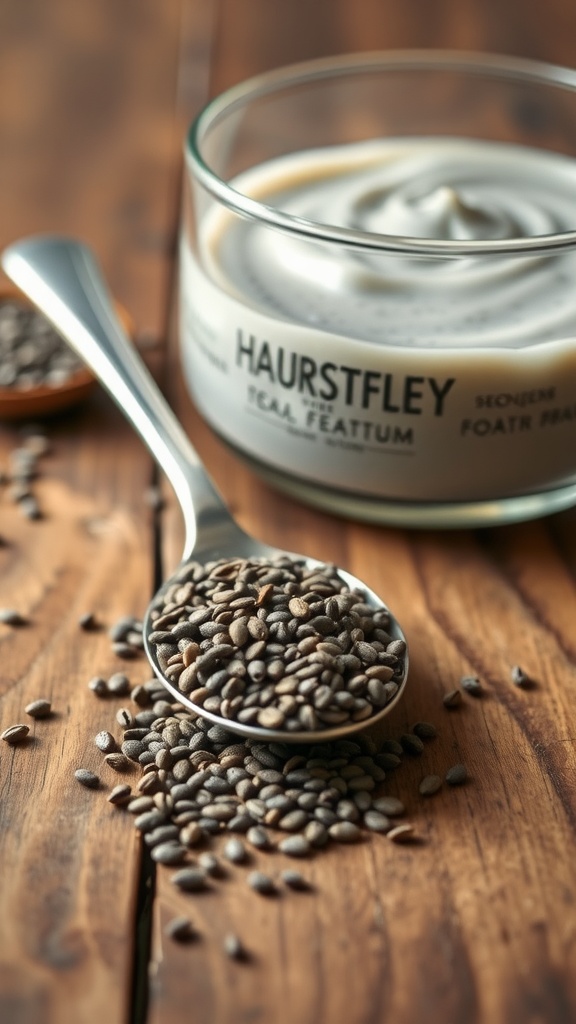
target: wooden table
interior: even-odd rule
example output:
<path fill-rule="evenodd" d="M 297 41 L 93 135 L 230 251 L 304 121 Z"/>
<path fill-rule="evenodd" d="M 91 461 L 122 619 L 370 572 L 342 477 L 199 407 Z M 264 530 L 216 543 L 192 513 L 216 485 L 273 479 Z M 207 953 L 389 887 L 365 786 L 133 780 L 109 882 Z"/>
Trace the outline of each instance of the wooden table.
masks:
<path fill-rule="evenodd" d="M 179 215 L 182 140 L 186 125 L 207 97 L 263 68 L 325 54 L 363 49 L 432 46 L 483 49 L 574 63 L 576 7 L 557 0 L 542 7 L 526 0 L 404 0 L 395 6 L 382 0 L 96 0 L 20 0 L 0 11 L 0 244 L 40 231 L 57 231 L 85 238 L 97 251 L 114 292 L 135 318 L 138 342 L 239 521 L 264 540 L 341 563 L 390 598 L 412 643 L 411 683 L 389 726 L 395 736 L 420 718 L 436 722 L 440 737 L 387 781 L 388 791 L 404 799 L 421 842 L 399 847 L 380 835 L 354 847 L 333 847 L 303 867 L 315 891 L 265 901 L 247 889 L 240 869 L 202 900 L 178 894 L 163 867 L 153 872 L 140 847 L 130 818 L 105 799 L 115 780 L 92 741 L 98 731 L 112 727 L 119 701 L 96 700 L 86 682 L 126 667 L 112 652 L 106 631 L 82 632 L 77 620 L 89 610 L 108 626 L 127 613 L 141 616 L 156 580 L 177 563 L 183 531 L 171 494 L 159 518 L 144 500 L 155 473 L 149 457 L 106 395 L 99 392 L 79 410 L 47 425 L 52 447 L 35 485 L 45 518 L 32 522 L 0 491 L 0 607 L 16 607 L 30 619 L 26 628 L 0 627 L 0 730 L 23 719 L 23 706 L 38 696 L 52 700 L 54 717 L 34 724 L 30 743 L 0 750 L 0 1021 L 4 1024 L 178 1024 L 187 1020 L 203 1024 L 415 1024 L 424 1021 L 451 1024 L 565 1024 L 576 1019 L 576 803 L 574 738 L 576 734 L 576 520 L 573 512 L 531 524 L 468 533 L 421 533 L 364 526 L 315 512 L 270 491 L 233 457 L 198 419 L 182 386 L 173 339 L 174 254 Z M 465 762 L 471 781 L 426 801 L 417 795 L 422 775 Z M 480 675 L 487 694 L 448 713 L 441 696 L 468 673 Z M 184 946 L 165 938 L 166 921 L 190 913 L 202 938 Z M 229 960 L 222 953 L 222 936 L 234 929 L 253 953 L 246 964 Z M 0 429 L 0 467 L 20 440 L 17 426 Z M 73 777 L 79 765 L 99 772 L 101 790 L 84 790 Z M 511 686 L 509 669 L 520 663 L 537 682 L 529 691 Z M 127 666 L 132 683 L 150 674 L 141 660 Z"/>

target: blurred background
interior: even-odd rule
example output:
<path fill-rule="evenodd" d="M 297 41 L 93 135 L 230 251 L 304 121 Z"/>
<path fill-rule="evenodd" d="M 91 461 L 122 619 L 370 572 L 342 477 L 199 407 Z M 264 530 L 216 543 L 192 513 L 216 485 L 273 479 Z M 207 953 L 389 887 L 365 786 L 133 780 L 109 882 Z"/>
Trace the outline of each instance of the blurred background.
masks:
<path fill-rule="evenodd" d="M 170 298 L 170 256 L 173 252 L 179 217 L 182 140 L 188 123 L 208 97 L 254 73 L 283 64 L 324 55 L 370 49 L 437 47 L 483 50 L 531 57 L 569 65 L 576 62 L 576 5 L 568 0 L 548 0 L 546 6 L 527 0 L 197 0 L 5 0 L 0 7 L 0 245 L 32 232 L 55 231 L 82 236 L 95 248 L 119 299 L 136 314 L 140 332 L 153 339 L 161 332 Z"/>
<path fill-rule="evenodd" d="M 439 750 L 447 766 L 458 758 L 470 764 L 479 784 L 445 806 L 432 844 L 381 861 L 351 850 L 349 864 L 360 865 L 360 875 L 332 868 L 334 900 L 268 904 L 259 921 L 243 898 L 229 893 L 219 905 L 222 920 L 253 924 L 265 955 L 257 982 L 251 969 L 226 984 L 219 943 L 200 943 L 198 955 L 163 945 L 163 925 L 183 908 L 166 876 L 157 879 L 148 1024 L 190 1020 L 270 1021 L 269 1006 L 307 1005 L 306 1021 L 376 1020 L 380 1003 L 392 1024 L 418 1021 L 567 1024 L 574 1020 L 574 928 L 569 906 L 575 897 L 573 692 L 576 538 L 573 513 L 543 523 L 485 532 L 431 535 L 360 525 L 305 508 L 259 483 L 198 419 L 180 380 L 173 348 L 175 261 L 182 194 L 182 146 L 187 126 L 208 98 L 257 73 L 280 65 L 338 53 L 388 49 L 445 48 L 508 54 L 576 67 L 576 3 L 573 0 L 0 0 L 0 246 L 45 231 L 81 237 L 96 251 L 115 296 L 136 321 L 137 339 L 238 520 L 263 540 L 341 563 L 387 595 L 415 644 L 402 731 L 417 718 L 433 718 L 443 692 L 464 672 L 481 670 L 498 699 L 477 706 L 478 716 L 451 718 Z M 10 771 L 0 810 L 11 827 L 0 828 L 0 859 L 11 882 L 0 890 L 0 1024 L 127 1021 L 127 1006 L 140 982 L 146 988 L 149 894 L 130 825 L 69 781 L 76 767 L 97 765 L 92 737 L 109 723 L 85 682 L 97 672 L 114 671 L 107 632 L 79 636 L 77 615 L 96 608 L 105 623 L 142 612 L 162 563 L 171 570 L 181 556 L 181 515 L 169 496 L 160 529 L 143 496 L 157 479 L 144 448 L 104 394 L 97 394 L 68 420 L 50 425 L 54 451 L 38 485 L 46 520 L 31 525 L 9 501 L 1 507 L 0 544 L 7 537 L 0 575 L 1 604 L 34 612 L 33 627 L 11 643 L 0 681 L 6 725 L 19 721 L 24 704 L 53 691 L 68 743 L 23 751 L 22 772 Z M 534 694 L 510 692 L 509 667 L 518 657 L 538 681 Z M 16 430 L 0 427 L 0 469 L 17 442 Z M 210 902 L 205 904 L 205 935 L 217 935 L 220 924 Z M 407 768 L 407 792 L 417 792 L 417 758 Z M 144 1019 L 139 987 L 132 1021 Z M 145 925 L 132 935 L 137 907 Z"/>

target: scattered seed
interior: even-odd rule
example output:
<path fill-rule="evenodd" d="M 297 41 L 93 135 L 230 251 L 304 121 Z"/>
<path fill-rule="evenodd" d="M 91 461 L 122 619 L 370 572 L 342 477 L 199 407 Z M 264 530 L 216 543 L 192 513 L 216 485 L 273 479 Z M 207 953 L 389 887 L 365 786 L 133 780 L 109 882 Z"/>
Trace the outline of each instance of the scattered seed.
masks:
<path fill-rule="evenodd" d="M 36 719 L 43 719 L 49 717 L 52 712 L 51 701 L 44 699 L 37 699 L 26 706 L 24 710 L 26 714 Z"/>
<path fill-rule="evenodd" d="M 481 697 L 484 691 L 479 679 L 473 676 L 463 676 L 460 682 L 462 689 L 474 697 Z"/>
<path fill-rule="evenodd" d="M 385 739 L 382 743 L 382 751 L 393 754 L 397 756 L 401 757 L 403 753 L 403 749 L 399 741 L 392 739 Z"/>
<path fill-rule="evenodd" d="M 118 751 L 112 751 L 114 752 L 107 753 L 104 759 L 109 766 L 114 770 L 120 772 L 127 771 L 131 766 L 131 761 L 126 755 Z"/>
<path fill-rule="evenodd" d="M 406 733 L 399 738 L 404 751 L 410 754 L 418 756 L 424 752 L 424 745 L 421 739 L 416 735 L 412 733 Z"/>
<path fill-rule="evenodd" d="M 222 852 L 226 859 L 233 863 L 239 864 L 245 862 L 247 858 L 247 852 L 242 840 L 235 838 L 231 838 L 225 844 Z"/>
<path fill-rule="evenodd" d="M 204 833 L 197 821 L 190 821 L 181 830 L 179 836 L 181 842 L 187 847 L 191 848 L 199 844 L 204 837 Z"/>
<path fill-rule="evenodd" d="M 376 810 L 369 810 L 364 813 L 363 821 L 364 825 L 371 831 L 378 832 L 387 832 L 390 828 L 390 822 L 389 817 Z"/>
<path fill-rule="evenodd" d="M 298 891 L 308 891 L 311 887 L 307 879 L 298 871 L 291 869 L 287 869 L 281 872 L 281 879 L 289 888 Z"/>
<path fill-rule="evenodd" d="M 0 623 L 17 627 L 23 626 L 28 624 L 28 620 L 18 611 L 12 608 L 0 608 Z"/>
<path fill-rule="evenodd" d="M 112 643 L 112 652 L 118 657 L 127 660 L 131 660 L 137 657 L 139 653 L 139 649 L 135 646 L 125 641 L 120 641 Z"/>
<path fill-rule="evenodd" d="M 124 616 L 115 622 L 110 628 L 108 632 L 110 639 L 114 642 L 121 642 L 125 641 L 129 633 L 141 631 L 141 624 L 139 620 L 132 616 Z"/>
<path fill-rule="evenodd" d="M 94 613 L 88 612 L 79 617 L 78 624 L 81 629 L 85 631 L 94 631 L 99 629 L 100 625 L 97 618 Z"/>
<path fill-rule="evenodd" d="M 170 881 L 181 890 L 188 892 L 197 892 L 206 889 L 206 877 L 205 873 L 202 869 L 193 867 L 187 867 L 181 869 L 171 876 Z"/>
<path fill-rule="evenodd" d="M 428 722 L 422 721 L 414 724 L 412 731 L 418 737 L 423 740 L 436 738 L 437 734 L 436 726 Z"/>
<path fill-rule="evenodd" d="M 107 684 L 108 692 L 117 696 L 125 695 L 130 693 L 130 685 L 128 677 L 123 673 L 114 673 L 108 680 Z"/>
<path fill-rule="evenodd" d="M 186 847 L 176 841 L 168 841 L 161 843 L 153 848 L 151 852 L 152 859 L 159 863 L 166 865 L 174 865 L 182 862 L 187 852 Z"/>
<path fill-rule="evenodd" d="M 132 795 L 130 786 L 126 785 L 118 785 L 113 788 L 107 798 L 110 803 L 120 806 L 125 806 L 130 800 Z"/>
<path fill-rule="evenodd" d="M 178 827 L 175 825 L 161 825 L 156 828 L 144 834 L 143 838 L 146 845 L 151 848 L 156 847 L 163 843 L 167 843 L 174 842 L 178 837 Z"/>
<path fill-rule="evenodd" d="M 320 848 L 326 845 L 328 841 L 328 831 L 325 825 L 318 820 L 311 820 L 306 827 L 303 834 L 313 848 Z"/>
<path fill-rule="evenodd" d="M 132 689 L 130 695 L 135 704 L 141 707 L 147 707 L 150 703 L 150 696 L 144 685 L 138 685 Z"/>
<path fill-rule="evenodd" d="M 291 835 L 281 840 L 277 848 L 283 853 L 290 856 L 299 857 L 305 857 L 309 855 L 311 851 L 311 846 L 309 841 L 303 835 Z"/>
<path fill-rule="evenodd" d="M 128 805 L 128 811 L 136 815 L 140 815 L 142 812 L 146 812 L 155 806 L 151 797 L 141 796 L 143 797 L 135 797 Z M 137 819 L 135 823 L 135 827 L 139 827 L 139 819 Z"/>
<path fill-rule="evenodd" d="M 31 494 L 27 494 L 18 501 L 18 506 L 20 511 L 24 517 L 32 521 L 42 519 L 42 513 L 37 500 L 35 496 Z M 23 622 L 17 624 L 21 625 L 26 624 Z"/>
<path fill-rule="evenodd" d="M 457 764 L 453 766 L 446 772 L 445 779 L 448 784 L 452 786 L 456 786 L 461 785 L 467 781 L 468 777 L 468 773 L 466 767 L 462 764 Z"/>
<path fill-rule="evenodd" d="M 50 453 L 50 440 L 35 428 L 32 433 L 25 433 L 22 440 L 23 448 L 31 453 L 34 457 L 39 458 Z"/>
<path fill-rule="evenodd" d="M 125 708 L 120 708 L 116 714 L 116 721 L 125 729 L 130 728 L 134 723 L 134 719 L 129 709 Z"/>
<path fill-rule="evenodd" d="M 383 752 L 378 755 L 378 764 L 386 771 L 394 770 L 395 768 L 399 767 L 402 762 L 400 757 L 392 753 Z"/>
<path fill-rule="evenodd" d="M 264 827 L 256 825 L 251 827 L 247 830 L 246 837 L 249 843 L 256 848 L 266 850 L 272 848 L 272 843 L 269 834 Z"/>
<path fill-rule="evenodd" d="M 243 945 L 238 936 L 232 933 L 228 933 L 224 938 L 223 947 L 225 953 L 230 959 L 241 960 L 247 959 L 247 954 Z"/>
<path fill-rule="evenodd" d="M 96 736 L 94 741 L 99 750 L 106 754 L 117 752 L 117 744 L 113 735 L 107 731 L 101 731 Z"/>
<path fill-rule="evenodd" d="M 22 477 L 20 481 L 14 479 L 9 491 L 9 495 L 13 503 L 19 504 L 24 501 L 32 497 L 32 494 L 29 488 L 28 483 L 24 482 L 24 477 Z"/>
<path fill-rule="evenodd" d="M 279 819 L 278 823 L 278 827 L 285 831 L 297 831 L 305 826 L 308 821 L 308 815 L 305 811 L 300 809 L 291 811 Z"/>
<path fill-rule="evenodd" d="M 140 831 L 144 831 L 148 828 L 154 828 L 163 822 L 164 818 L 160 811 L 155 811 L 152 815 L 152 820 L 148 815 L 148 811 L 152 812 L 155 805 L 152 797 L 134 797 L 127 806 L 131 814 L 138 814 L 134 821 L 134 827 Z"/>
<path fill-rule="evenodd" d="M 1 739 L 10 744 L 13 745 L 23 742 L 28 737 L 29 731 L 29 727 L 23 724 L 16 724 L 5 729 L 0 736 Z"/>
<path fill-rule="evenodd" d="M 385 796 L 375 799 L 373 802 L 373 806 L 376 810 L 389 817 L 400 816 L 404 814 L 406 809 L 405 806 L 401 800 L 392 796 Z"/>
<path fill-rule="evenodd" d="M 102 697 L 107 696 L 109 692 L 106 680 L 101 677 L 93 677 L 88 684 L 88 688 L 97 696 Z"/>
<path fill-rule="evenodd" d="M 421 753 L 423 741 L 436 731 L 426 723 L 418 723 L 401 745 L 397 740 L 386 740 L 380 746 L 364 734 L 349 740 L 331 740 L 311 745 L 242 741 L 225 727 L 186 714 L 179 703 L 170 699 L 157 679 L 140 685 L 134 712 L 125 707 L 119 711 L 124 732 L 121 748 L 103 754 L 108 765 L 130 767 L 136 761 L 142 770 L 135 795 L 126 787 L 116 787 L 112 801 L 126 806 L 154 859 L 164 864 L 178 864 L 190 857 L 188 851 L 218 834 L 237 833 L 247 838 L 228 837 L 221 848 L 222 858 L 240 864 L 248 857 L 245 842 L 258 849 L 276 849 L 287 856 L 304 857 L 332 842 L 354 842 L 372 832 L 393 833 L 390 818 L 405 812 L 403 803 L 395 797 L 377 795 L 391 757 L 398 765 L 406 747 Z M 323 667 L 326 658 L 339 657 L 337 643 L 307 634 L 292 647 L 289 675 L 279 676 L 280 683 L 288 681 L 281 696 L 289 700 L 302 692 L 303 701 L 314 678 L 308 675 L 309 665 Z M 252 706 L 263 690 L 270 690 L 276 683 L 255 681 L 242 667 L 268 657 L 276 663 L 285 648 L 271 637 L 265 642 L 255 641 L 249 662 L 236 655 L 231 670 L 252 697 Z M 220 863 L 213 852 L 204 851 L 194 865 L 186 864 L 174 877 L 174 883 L 193 891 L 205 888 L 209 874 L 218 871 Z M 226 600 L 244 600 L 228 597 L 219 603 L 221 617 L 201 643 L 203 652 L 232 645 L 224 642 L 228 615 Z M 278 891 L 273 879 L 259 871 L 251 872 L 251 886 L 268 896 Z M 211 664 L 205 688 L 210 695 L 218 694 L 223 669 Z M 259 605 L 260 615 L 274 614 L 277 605 L 268 598 Z M 290 832 L 276 843 L 271 840 L 268 828 L 280 828 Z M 103 729 L 99 742 L 106 750 L 115 739 Z M 170 634 L 173 623 L 160 620 L 158 634 Z M 200 607 L 197 621 L 207 627 L 211 621 Z M 184 583 L 182 600 L 189 600 L 189 591 Z M 310 613 L 306 628 L 320 616 Z M 397 834 L 403 837 L 413 830 L 411 825 Z M 239 617 L 244 616 L 244 605 L 239 605 Z M 321 685 L 328 686 L 326 675 Z M 172 650 L 179 645 L 167 643 Z"/>
<path fill-rule="evenodd" d="M 511 679 L 513 684 L 518 688 L 527 689 L 532 688 L 534 684 L 533 680 L 518 664 L 511 669 Z"/>
<path fill-rule="evenodd" d="M 95 789 L 100 786 L 100 780 L 98 776 L 90 770 L 82 768 L 78 768 L 74 773 L 75 778 L 85 787 Z"/>
<path fill-rule="evenodd" d="M 358 841 L 361 837 L 361 831 L 359 827 L 352 822 L 346 821 L 339 821 L 328 827 L 328 832 L 330 836 L 338 842 L 345 843 Z"/>
<path fill-rule="evenodd" d="M 454 689 L 445 694 L 442 699 L 444 706 L 449 709 L 454 709 L 460 706 L 462 702 L 462 694 L 460 690 Z"/>
<path fill-rule="evenodd" d="M 424 796 L 430 796 L 438 792 L 442 785 L 442 780 L 440 776 L 432 774 L 424 777 L 419 784 L 419 793 Z"/>
<path fill-rule="evenodd" d="M 219 860 L 213 853 L 207 851 L 200 854 L 198 858 L 198 864 L 207 875 L 214 877 L 220 877 L 225 874 L 224 870 Z"/>
<path fill-rule="evenodd" d="M 277 890 L 273 880 L 267 875 L 259 871 L 252 871 L 247 877 L 247 882 L 250 887 L 259 893 L 263 895 L 269 896 L 277 894 Z"/>
<path fill-rule="evenodd" d="M 396 826 L 387 833 L 388 838 L 395 843 L 401 843 L 409 841 L 415 838 L 415 834 L 414 827 L 410 824 L 407 823 Z"/>
<path fill-rule="evenodd" d="M 167 924 L 164 931 L 167 937 L 175 941 L 184 943 L 192 941 L 198 937 L 190 920 L 186 917 L 177 917 L 170 920 Z"/>

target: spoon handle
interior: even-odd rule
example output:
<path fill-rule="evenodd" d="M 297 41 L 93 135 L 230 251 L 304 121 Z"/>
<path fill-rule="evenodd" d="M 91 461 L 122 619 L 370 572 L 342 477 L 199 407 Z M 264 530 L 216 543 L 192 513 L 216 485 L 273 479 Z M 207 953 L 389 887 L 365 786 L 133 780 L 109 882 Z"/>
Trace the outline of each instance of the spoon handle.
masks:
<path fill-rule="evenodd" d="M 8 276 L 45 316 L 91 369 L 128 418 L 170 481 L 182 510 L 185 526 L 185 545 L 183 559 L 189 556 L 201 532 L 217 535 L 222 528 L 229 534 L 233 522 L 229 512 L 213 485 L 190 441 L 118 321 L 110 296 L 94 258 L 86 246 L 74 240 L 61 237 L 39 236 L 18 241 L 7 248 L 2 255 L 2 266 Z"/>

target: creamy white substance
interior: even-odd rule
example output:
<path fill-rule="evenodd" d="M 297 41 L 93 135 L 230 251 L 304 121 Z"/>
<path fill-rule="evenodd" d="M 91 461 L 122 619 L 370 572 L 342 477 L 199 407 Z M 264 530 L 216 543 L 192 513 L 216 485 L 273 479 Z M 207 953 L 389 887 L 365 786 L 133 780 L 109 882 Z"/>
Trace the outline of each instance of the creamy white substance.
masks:
<path fill-rule="evenodd" d="M 360 253 L 332 244 L 306 241 L 214 207 L 198 226 L 197 247 L 185 243 L 182 257 L 183 351 L 189 386 L 202 412 L 223 435 L 263 463 L 323 485 L 375 497 L 413 501 L 489 500 L 562 486 L 574 481 L 576 464 L 576 255 L 439 259 Z M 576 228 L 576 161 L 561 155 L 505 144 L 449 139 L 394 139 L 294 154 L 256 167 L 233 183 L 238 190 L 302 219 L 379 234 L 451 240 L 498 239 L 554 234 Z"/>

